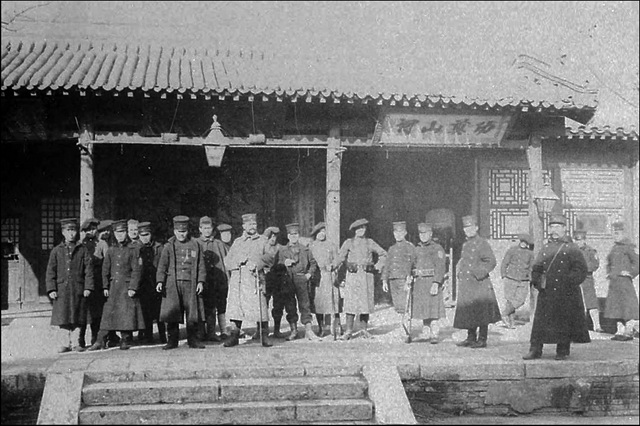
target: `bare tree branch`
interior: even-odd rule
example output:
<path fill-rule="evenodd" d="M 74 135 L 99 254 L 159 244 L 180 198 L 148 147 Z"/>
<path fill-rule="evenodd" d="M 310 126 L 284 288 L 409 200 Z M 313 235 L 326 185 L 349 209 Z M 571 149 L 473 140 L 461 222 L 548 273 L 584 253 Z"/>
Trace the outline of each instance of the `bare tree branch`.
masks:
<path fill-rule="evenodd" d="M 10 26 L 20 17 L 24 15 L 25 18 L 32 19 L 32 18 L 25 16 L 28 12 L 37 8 L 48 6 L 51 2 L 50 1 L 46 2 L 37 4 L 27 7 L 20 11 L 15 13 L 8 21 L 2 20 L 1 22 L 1 26 L 3 30 L 11 31 L 13 32 L 18 31 Z"/>

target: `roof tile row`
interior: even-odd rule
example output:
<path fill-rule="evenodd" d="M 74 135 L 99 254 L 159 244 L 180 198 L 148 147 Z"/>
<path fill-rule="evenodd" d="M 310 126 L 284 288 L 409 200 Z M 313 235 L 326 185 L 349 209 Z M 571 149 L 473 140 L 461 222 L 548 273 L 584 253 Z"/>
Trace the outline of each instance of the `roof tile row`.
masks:
<path fill-rule="evenodd" d="M 217 49 L 175 47 L 146 44 L 57 40 L 31 40 L 6 36 L 2 41 L 1 90 L 68 90 L 72 89 L 116 91 L 131 90 L 228 94 L 258 94 L 287 96 L 386 100 L 490 106 L 527 106 L 537 108 L 578 109 L 595 109 L 596 99 L 595 93 L 581 93 L 551 82 L 533 78 L 523 69 L 512 68 L 481 81 L 466 76 L 464 84 L 446 84 L 434 77 L 430 80 L 428 73 L 404 72 L 393 64 L 385 64 L 375 60 L 351 61 L 341 58 L 329 63 L 316 59 L 305 59 L 251 52 L 234 52 Z"/>

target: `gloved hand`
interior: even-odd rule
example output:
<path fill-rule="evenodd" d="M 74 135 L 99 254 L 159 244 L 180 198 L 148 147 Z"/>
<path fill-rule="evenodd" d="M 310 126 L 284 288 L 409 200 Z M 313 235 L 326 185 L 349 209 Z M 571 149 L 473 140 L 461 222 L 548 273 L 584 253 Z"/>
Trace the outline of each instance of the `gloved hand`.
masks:
<path fill-rule="evenodd" d="M 437 282 L 433 282 L 431 286 L 430 293 L 432 295 L 437 295 L 439 290 L 439 285 Z"/>

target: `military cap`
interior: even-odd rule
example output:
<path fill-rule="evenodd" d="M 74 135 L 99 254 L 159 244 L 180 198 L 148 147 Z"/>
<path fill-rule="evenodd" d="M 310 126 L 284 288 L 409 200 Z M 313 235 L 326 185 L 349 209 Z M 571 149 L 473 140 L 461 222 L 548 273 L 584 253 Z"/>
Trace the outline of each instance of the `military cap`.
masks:
<path fill-rule="evenodd" d="M 213 223 L 212 219 L 208 216 L 204 216 L 200 218 L 199 225 L 201 226 L 206 224 L 208 225 L 212 225 Z"/>
<path fill-rule="evenodd" d="M 280 231 L 279 227 L 271 226 L 264 231 L 264 235 L 266 238 L 270 238 L 273 234 L 278 234 Z"/>
<path fill-rule="evenodd" d="M 233 230 L 232 229 L 232 226 L 225 223 L 222 223 L 218 225 L 216 229 L 220 232 L 229 231 Z"/>
<path fill-rule="evenodd" d="M 575 229 L 573 233 L 574 238 L 578 238 L 579 237 L 583 239 L 586 238 L 587 232 L 585 229 Z"/>
<path fill-rule="evenodd" d="M 621 231 L 625 229 L 625 225 L 624 222 L 620 221 L 617 221 L 612 224 L 612 229 L 615 231 Z"/>
<path fill-rule="evenodd" d="M 324 222 L 318 222 L 313 228 L 311 232 L 311 236 L 315 236 L 319 231 L 326 228 L 326 223 Z"/>
<path fill-rule="evenodd" d="M 127 226 L 133 226 L 138 227 L 139 225 L 139 221 L 135 219 L 129 219 L 127 222 Z"/>
<path fill-rule="evenodd" d="M 60 224 L 62 229 L 77 229 L 78 225 L 78 222 L 76 218 L 66 218 L 60 220 Z"/>
<path fill-rule="evenodd" d="M 566 225 L 566 220 L 564 216 L 560 214 L 553 214 L 552 216 L 551 214 L 549 221 L 549 225 L 554 224 L 559 224 L 567 226 Z"/>
<path fill-rule="evenodd" d="M 107 219 L 100 221 L 97 228 L 98 232 L 101 232 L 109 229 L 111 226 L 113 222 L 113 220 Z"/>
<path fill-rule="evenodd" d="M 534 243 L 533 242 L 531 236 L 527 233 L 522 233 L 518 235 L 518 240 L 521 241 L 525 242 L 530 245 Z"/>
<path fill-rule="evenodd" d="M 257 214 L 253 213 L 242 214 L 242 219 L 243 223 L 252 222 L 256 222 L 257 220 Z"/>
<path fill-rule="evenodd" d="M 126 219 L 122 219 L 120 220 L 114 221 L 111 226 L 114 231 L 119 231 L 123 230 L 126 231 L 127 229 L 127 221 Z"/>
<path fill-rule="evenodd" d="M 141 222 L 138 224 L 139 234 L 142 235 L 150 234 L 151 232 L 151 223 L 147 221 L 143 222 Z"/>
<path fill-rule="evenodd" d="M 418 229 L 419 233 L 423 233 L 425 232 L 432 231 L 432 224 L 428 223 L 419 223 L 418 225 Z"/>
<path fill-rule="evenodd" d="M 400 221 L 396 222 L 393 222 L 393 231 L 406 231 L 406 222 L 404 221 Z"/>
<path fill-rule="evenodd" d="M 98 219 L 94 218 L 89 218 L 84 221 L 83 222 L 80 228 L 82 230 L 80 231 L 85 231 L 91 227 L 93 225 L 98 226 L 100 222 Z"/>
<path fill-rule="evenodd" d="M 179 215 L 173 218 L 173 224 L 174 230 L 182 231 L 186 231 L 188 230 L 189 216 Z"/>
<path fill-rule="evenodd" d="M 462 221 L 463 227 L 466 227 L 473 226 L 477 225 L 477 221 L 475 217 L 470 215 L 462 217 Z"/>
<path fill-rule="evenodd" d="M 367 219 L 362 218 L 355 221 L 350 225 L 349 230 L 353 230 L 365 225 L 369 223 Z"/>
<path fill-rule="evenodd" d="M 287 233 L 295 233 L 293 232 L 299 233 L 300 228 L 299 223 L 295 222 L 285 225 L 285 226 L 287 230 Z"/>

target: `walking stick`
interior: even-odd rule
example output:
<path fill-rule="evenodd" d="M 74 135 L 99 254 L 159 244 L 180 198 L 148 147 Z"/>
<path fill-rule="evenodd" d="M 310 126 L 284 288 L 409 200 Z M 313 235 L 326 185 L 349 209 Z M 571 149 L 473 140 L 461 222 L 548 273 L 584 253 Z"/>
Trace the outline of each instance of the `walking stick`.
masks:
<path fill-rule="evenodd" d="M 255 275 L 255 280 L 256 292 L 258 296 L 259 310 L 260 316 L 259 327 L 260 339 L 262 343 L 263 341 L 263 324 L 262 317 L 263 319 L 262 298 L 262 292 L 260 288 L 259 278 L 259 274 L 257 269 L 256 268 Z"/>
<path fill-rule="evenodd" d="M 332 304 L 332 319 L 331 324 L 333 339 L 334 341 L 337 340 L 336 319 L 336 312 L 337 310 L 335 302 L 335 291 L 336 289 L 334 285 L 335 279 L 335 274 L 333 270 L 331 270 L 330 275 L 331 296 Z"/>
<path fill-rule="evenodd" d="M 405 342 L 410 344 L 411 340 L 411 320 L 412 312 L 411 314 L 412 306 L 412 299 L 413 281 L 410 282 L 407 294 L 404 312 L 402 318 L 402 326 L 404 330 L 406 335 Z M 406 323 L 407 320 L 408 315 L 408 327 Z"/>

